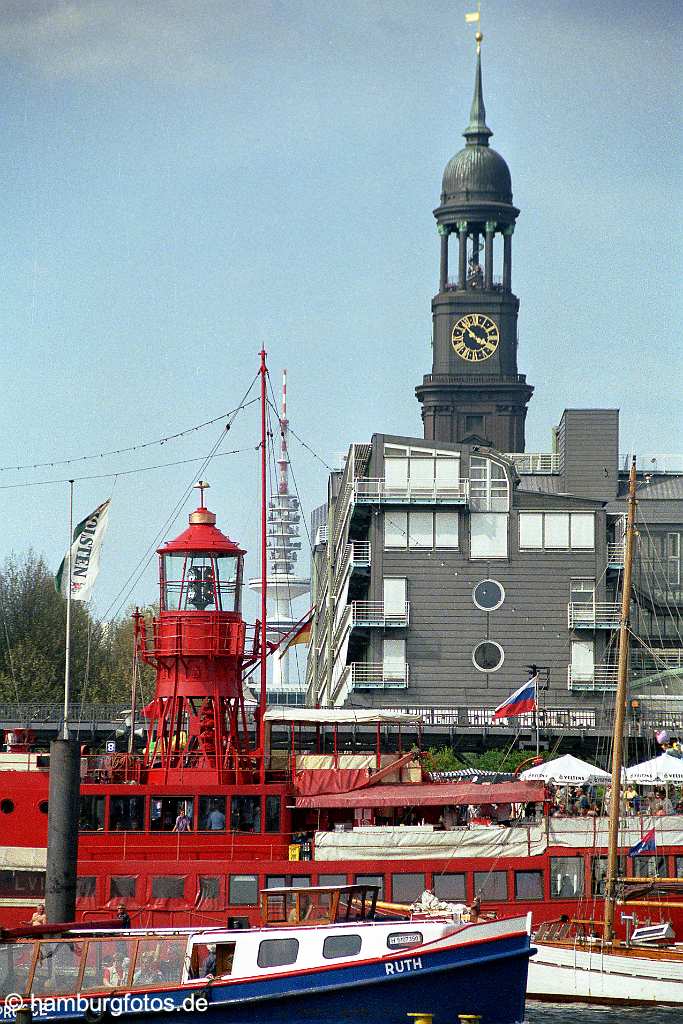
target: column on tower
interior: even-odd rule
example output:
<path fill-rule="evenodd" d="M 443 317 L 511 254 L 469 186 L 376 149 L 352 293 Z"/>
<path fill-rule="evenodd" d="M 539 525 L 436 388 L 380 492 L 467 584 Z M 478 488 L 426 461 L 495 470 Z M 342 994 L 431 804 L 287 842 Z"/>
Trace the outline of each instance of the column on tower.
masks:
<path fill-rule="evenodd" d="M 503 288 L 505 292 L 511 292 L 511 273 L 512 251 L 512 237 L 514 230 L 514 224 L 510 224 L 503 230 L 504 245 L 503 268 Z"/>
<path fill-rule="evenodd" d="M 448 283 L 448 251 L 449 229 L 444 225 L 440 224 L 437 229 L 441 240 L 440 265 L 440 274 L 439 291 L 444 293 L 447 289 Z"/>
<path fill-rule="evenodd" d="M 459 241 L 459 254 L 458 277 L 458 290 L 465 290 L 466 286 L 467 262 L 467 243 L 468 225 L 467 221 L 458 221 L 457 226 Z"/>
<path fill-rule="evenodd" d="M 491 290 L 493 286 L 493 242 L 496 226 L 496 222 L 492 221 L 487 221 L 485 225 L 485 267 L 484 286 L 486 290 Z"/>

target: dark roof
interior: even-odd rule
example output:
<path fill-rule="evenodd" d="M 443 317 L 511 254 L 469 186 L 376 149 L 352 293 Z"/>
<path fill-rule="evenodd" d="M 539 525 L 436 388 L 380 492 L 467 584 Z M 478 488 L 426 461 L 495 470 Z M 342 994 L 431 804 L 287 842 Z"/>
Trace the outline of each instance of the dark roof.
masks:
<path fill-rule="evenodd" d="M 503 157 L 489 146 L 489 138 L 493 134 L 486 124 L 486 115 L 483 97 L 480 53 L 478 51 L 474 92 L 469 124 L 463 133 L 467 143 L 466 147 L 454 156 L 445 167 L 442 183 L 442 204 L 469 202 L 492 202 L 512 204 L 512 187 L 510 171 Z"/>

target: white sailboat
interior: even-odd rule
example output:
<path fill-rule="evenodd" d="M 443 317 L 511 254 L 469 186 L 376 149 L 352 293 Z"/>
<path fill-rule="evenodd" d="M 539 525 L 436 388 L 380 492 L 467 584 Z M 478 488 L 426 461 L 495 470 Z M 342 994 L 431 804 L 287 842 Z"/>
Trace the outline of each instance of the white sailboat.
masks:
<path fill-rule="evenodd" d="M 544 923 L 537 932 L 534 942 L 537 952 L 530 962 L 527 994 L 529 998 L 611 1004 L 664 1004 L 683 1005 L 683 944 L 676 942 L 670 925 L 635 929 L 627 942 L 616 941 L 614 923 L 617 900 L 617 873 L 620 814 L 620 799 L 610 801 L 608 863 L 605 897 L 605 912 L 601 935 L 595 922 L 575 919 Z M 620 626 L 618 684 L 616 698 L 611 780 L 612 794 L 620 793 L 628 656 L 628 624 L 630 603 L 636 497 L 636 467 L 634 458 L 630 471 L 624 572 Z"/>

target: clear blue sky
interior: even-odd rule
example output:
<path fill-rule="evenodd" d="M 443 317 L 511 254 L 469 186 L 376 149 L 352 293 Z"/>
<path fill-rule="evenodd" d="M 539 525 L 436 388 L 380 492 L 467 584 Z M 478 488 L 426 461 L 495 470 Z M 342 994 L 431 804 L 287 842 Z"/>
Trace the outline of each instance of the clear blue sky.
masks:
<path fill-rule="evenodd" d="M 414 388 L 430 367 L 430 302 L 438 280 L 438 242 L 431 210 L 437 205 L 443 166 L 462 145 L 473 85 L 474 43 L 460 0 L 316 0 L 0 0 L 0 122 L 2 126 L 2 212 L 0 465 L 7 466 L 89 454 L 171 434 L 232 408 L 256 372 L 259 347 L 266 345 L 276 388 L 282 366 L 289 368 L 291 424 L 326 460 L 378 430 L 421 434 Z M 681 452 L 680 238 L 680 67 L 674 49 L 681 27 L 681 5 L 670 0 L 484 2 L 484 92 L 493 145 L 509 162 L 520 217 L 515 237 L 513 286 L 521 299 L 519 368 L 537 388 L 528 417 L 527 450 L 548 450 L 551 429 L 566 406 L 620 406 L 623 449 Z M 72 473 L 113 475 L 77 484 L 77 517 L 114 491 L 110 530 L 94 601 L 95 614 L 155 596 L 155 563 L 133 588 L 116 597 L 194 474 L 190 465 L 113 479 L 118 471 L 206 454 L 217 436 L 215 427 L 144 452 L 83 463 Z M 1 473 L 2 555 L 32 546 L 57 567 L 66 543 L 66 484 L 6 490 L 8 484 L 69 477 L 69 468 Z M 256 409 L 237 420 L 225 447 L 251 450 L 216 460 L 208 471 L 210 502 L 225 530 L 251 550 L 248 572 L 256 573 Z M 292 459 L 307 513 L 324 499 L 325 470 L 292 440 Z M 168 533 L 180 532 L 189 505 Z"/>

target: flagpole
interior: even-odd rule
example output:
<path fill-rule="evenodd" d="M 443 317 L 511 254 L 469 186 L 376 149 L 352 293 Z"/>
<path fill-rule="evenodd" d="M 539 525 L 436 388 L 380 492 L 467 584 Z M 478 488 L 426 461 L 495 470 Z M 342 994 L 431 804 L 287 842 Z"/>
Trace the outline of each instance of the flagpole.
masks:
<path fill-rule="evenodd" d="M 64 709 L 62 738 L 69 740 L 69 727 L 68 722 L 70 695 L 70 665 L 71 643 L 71 598 L 73 525 L 73 503 L 74 481 L 72 478 L 69 482 L 69 537 L 67 553 L 67 595 L 66 618 L 65 661 L 64 694 Z"/>

